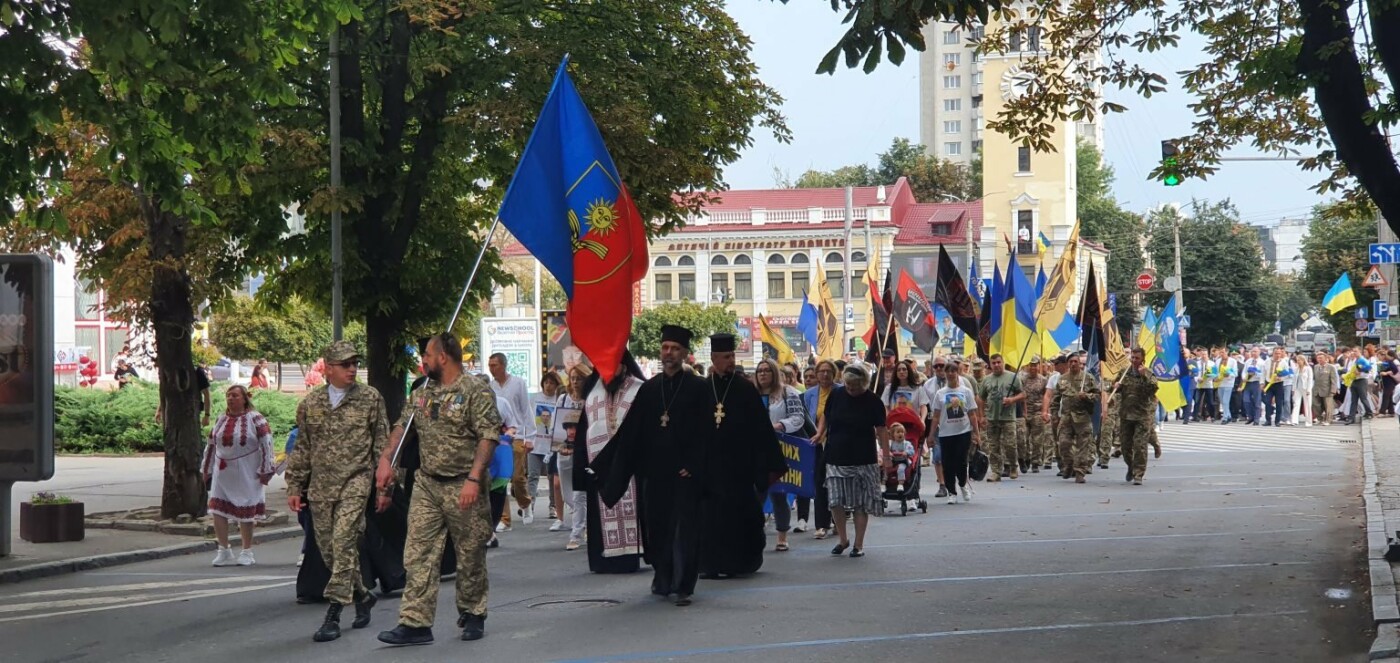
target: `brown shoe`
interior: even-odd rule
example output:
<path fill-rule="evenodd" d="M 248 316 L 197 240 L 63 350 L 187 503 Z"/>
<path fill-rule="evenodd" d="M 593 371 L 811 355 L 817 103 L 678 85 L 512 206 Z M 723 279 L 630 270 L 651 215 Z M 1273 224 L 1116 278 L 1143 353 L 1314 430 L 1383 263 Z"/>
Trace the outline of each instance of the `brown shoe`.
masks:
<path fill-rule="evenodd" d="M 1086 483 L 1086 478 L 1082 475 L 1075 475 L 1075 483 L 1080 484 Z"/>

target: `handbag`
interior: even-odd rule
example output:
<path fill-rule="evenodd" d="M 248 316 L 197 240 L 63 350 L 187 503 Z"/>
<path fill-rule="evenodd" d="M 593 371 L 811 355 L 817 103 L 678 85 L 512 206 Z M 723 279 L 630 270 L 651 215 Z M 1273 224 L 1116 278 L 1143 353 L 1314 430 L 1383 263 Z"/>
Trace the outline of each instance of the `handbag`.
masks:
<path fill-rule="evenodd" d="M 985 479 L 989 470 L 990 460 L 988 454 L 979 448 L 970 456 L 968 465 L 969 478 L 974 481 L 981 481 Z"/>

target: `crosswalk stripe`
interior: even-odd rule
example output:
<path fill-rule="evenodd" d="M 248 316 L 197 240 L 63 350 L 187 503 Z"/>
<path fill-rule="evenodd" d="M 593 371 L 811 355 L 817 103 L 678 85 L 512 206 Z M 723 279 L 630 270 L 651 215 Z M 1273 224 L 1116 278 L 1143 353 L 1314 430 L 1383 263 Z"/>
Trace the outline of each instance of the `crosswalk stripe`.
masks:
<path fill-rule="evenodd" d="M 1294 426 L 1282 427 L 1248 426 L 1239 424 L 1223 425 L 1206 423 L 1183 426 L 1177 422 L 1168 422 L 1160 429 L 1159 439 L 1165 453 L 1231 453 L 1268 451 L 1309 452 L 1313 451 L 1332 452 L 1344 450 L 1359 439 L 1359 428 L 1353 427 Z"/>

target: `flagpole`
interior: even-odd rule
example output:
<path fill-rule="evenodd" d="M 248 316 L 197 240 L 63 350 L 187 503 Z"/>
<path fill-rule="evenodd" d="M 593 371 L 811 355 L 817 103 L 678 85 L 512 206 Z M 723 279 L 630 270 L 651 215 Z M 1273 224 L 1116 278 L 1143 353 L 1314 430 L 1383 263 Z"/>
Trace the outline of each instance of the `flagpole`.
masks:
<path fill-rule="evenodd" d="M 446 332 L 451 332 L 460 315 L 485 255 L 489 249 L 495 232 L 500 223 L 500 217 L 495 217 L 484 240 L 460 295 L 453 313 L 446 328 Z M 397 468 L 403 446 L 402 441 L 412 427 L 416 413 L 416 411 L 411 413 L 404 426 L 403 433 L 391 459 L 391 467 Z"/>

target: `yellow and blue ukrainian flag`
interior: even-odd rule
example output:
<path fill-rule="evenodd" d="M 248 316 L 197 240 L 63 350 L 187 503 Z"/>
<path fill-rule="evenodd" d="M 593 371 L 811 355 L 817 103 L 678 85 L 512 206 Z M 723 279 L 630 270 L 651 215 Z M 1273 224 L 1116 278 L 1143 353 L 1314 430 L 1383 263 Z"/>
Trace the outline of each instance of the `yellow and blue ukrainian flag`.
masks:
<path fill-rule="evenodd" d="M 1344 271 L 1323 298 L 1322 305 L 1331 315 L 1357 304 L 1357 300 L 1353 291 L 1348 274 Z"/>

